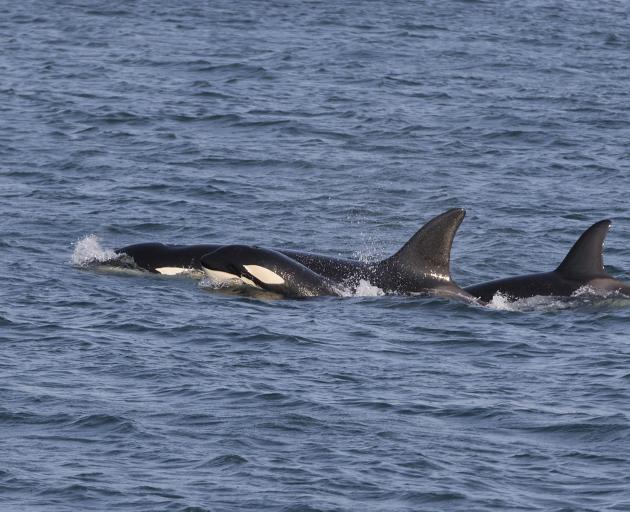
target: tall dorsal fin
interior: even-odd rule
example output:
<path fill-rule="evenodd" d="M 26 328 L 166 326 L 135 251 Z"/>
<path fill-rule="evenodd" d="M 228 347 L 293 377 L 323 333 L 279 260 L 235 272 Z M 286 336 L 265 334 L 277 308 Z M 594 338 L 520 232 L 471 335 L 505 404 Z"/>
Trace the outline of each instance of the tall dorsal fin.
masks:
<path fill-rule="evenodd" d="M 607 275 L 604 269 L 603 258 L 603 250 L 604 240 L 612 223 L 607 219 L 598 222 L 594 224 L 583 233 L 573 246 L 556 270 L 566 275 L 588 276 Z"/>
<path fill-rule="evenodd" d="M 439 215 L 431 220 L 415 233 L 407 243 L 395 254 L 381 263 L 388 265 L 392 265 L 402 270 L 406 273 L 428 275 L 445 280 L 450 281 L 450 254 L 454 237 L 465 215 L 465 209 L 455 208 Z"/>

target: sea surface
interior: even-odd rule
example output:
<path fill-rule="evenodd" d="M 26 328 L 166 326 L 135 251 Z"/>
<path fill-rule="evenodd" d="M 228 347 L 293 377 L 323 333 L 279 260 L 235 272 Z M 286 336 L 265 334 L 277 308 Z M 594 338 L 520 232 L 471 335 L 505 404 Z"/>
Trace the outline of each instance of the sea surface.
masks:
<path fill-rule="evenodd" d="M 452 273 L 459 285 L 555 268 L 583 230 L 602 218 L 614 221 L 604 252 L 608 272 L 630 281 L 630 4 L 622 1 L 220 1 L 0 1 L 0 511 L 279 511 L 630 511 L 630 301 L 612 297 L 534 298 L 514 303 L 497 297 L 488 308 L 433 298 L 383 295 L 368 285 L 353 297 L 277 301 L 208 289 L 198 279 L 97 271 L 82 265 L 123 245 L 151 241 L 177 243 L 252 243 L 372 261 L 394 253 L 426 220 L 452 207 L 468 211 L 453 246 Z"/>

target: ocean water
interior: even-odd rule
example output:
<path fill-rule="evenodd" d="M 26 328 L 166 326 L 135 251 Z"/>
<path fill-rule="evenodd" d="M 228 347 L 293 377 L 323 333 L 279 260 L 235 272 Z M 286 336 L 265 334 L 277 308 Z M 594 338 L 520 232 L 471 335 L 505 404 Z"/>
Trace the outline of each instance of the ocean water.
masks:
<path fill-rule="evenodd" d="M 353 297 L 278 301 L 207 289 L 196 279 L 88 270 L 79 264 L 123 245 L 148 241 L 179 243 L 253 243 L 370 260 L 393 254 L 428 218 L 456 206 L 469 211 L 453 246 L 452 273 L 460 285 L 554 268 L 583 230 L 604 217 L 614 221 L 604 253 L 608 271 L 630 281 L 630 6 L 617 1 L 282 2 L 44 1 L 0 2 L 0 511 L 342 511 L 494 510 L 630 511 L 630 301 L 618 298 L 528 299 L 515 304 L 498 297 L 486 308 L 429 298 L 381 295 L 368 283 Z"/>

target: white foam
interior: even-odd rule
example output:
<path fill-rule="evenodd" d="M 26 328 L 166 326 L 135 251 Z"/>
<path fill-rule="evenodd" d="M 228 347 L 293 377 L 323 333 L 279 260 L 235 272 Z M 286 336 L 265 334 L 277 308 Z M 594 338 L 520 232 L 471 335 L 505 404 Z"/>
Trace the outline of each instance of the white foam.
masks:
<path fill-rule="evenodd" d="M 589 285 L 584 285 L 574 292 L 570 297 L 598 297 L 605 298 L 616 295 L 614 291 L 600 289 L 596 289 Z"/>
<path fill-rule="evenodd" d="M 492 301 L 488 302 L 488 307 L 498 310 L 505 311 L 525 312 L 526 311 L 543 311 L 562 310 L 575 307 L 582 302 L 576 300 L 574 296 L 569 297 L 547 296 L 543 296 L 539 295 L 525 298 L 517 299 L 497 292 L 493 297 Z"/>
<path fill-rule="evenodd" d="M 199 284 L 202 288 L 213 289 L 235 288 L 250 287 L 260 290 L 260 287 L 248 278 L 242 276 L 238 276 L 224 272 L 204 268 L 205 276 Z"/>
<path fill-rule="evenodd" d="M 345 289 L 339 290 L 342 296 L 349 297 L 370 297 L 381 296 L 385 295 L 385 292 L 377 286 L 373 285 L 368 281 L 361 279 L 354 290 Z"/>
<path fill-rule="evenodd" d="M 488 303 L 488 307 L 499 310 L 514 311 L 519 309 L 515 307 L 516 300 L 511 300 L 509 296 L 496 292 L 491 301 Z"/>
<path fill-rule="evenodd" d="M 71 259 L 71 261 L 74 265 L 83 266 L 93 263 L 104 262 L 120 257 L 113 249 L 104 249 L 101 245 L 101 240 L 96 234 L 90 234 L 79 240 L 75 244 L 74 250 Z"/>

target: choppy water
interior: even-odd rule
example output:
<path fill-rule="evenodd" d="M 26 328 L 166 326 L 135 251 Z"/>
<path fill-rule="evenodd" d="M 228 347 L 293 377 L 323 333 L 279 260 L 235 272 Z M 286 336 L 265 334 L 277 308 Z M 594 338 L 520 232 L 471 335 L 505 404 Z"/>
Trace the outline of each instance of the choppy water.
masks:
<path fill-rule="evenodd" d="M 433 299 L 373 296 L 274 301 L 206 291 L 195 280 L 83 271 L 71 259 L 143 240 L 182 243 L 238 242 L 310 250 L 335 255 L 375 258 L 394 252 L 426 219 L 453 206 L 469 209 L 453 247 L 453 273 L 459 284 L 553 268 L 585 227 L 605 217 L 615 221 L 605 249 L 609 272 L 630 281 L 630 150 L 630 24 L 626 2 L 200 2 L 22 2 L 0 3 L 0 510 L 112 510 L 159 511 L 630 510 L 630 305 L 621 299 L 557 301 L 535 298 L 516 305 L 497 301 L 491 309 Z"/>

